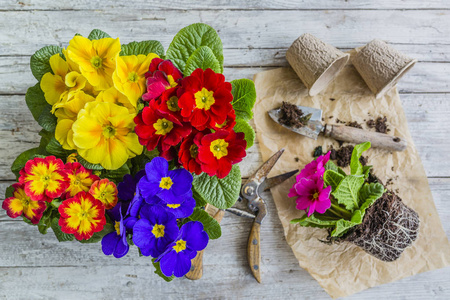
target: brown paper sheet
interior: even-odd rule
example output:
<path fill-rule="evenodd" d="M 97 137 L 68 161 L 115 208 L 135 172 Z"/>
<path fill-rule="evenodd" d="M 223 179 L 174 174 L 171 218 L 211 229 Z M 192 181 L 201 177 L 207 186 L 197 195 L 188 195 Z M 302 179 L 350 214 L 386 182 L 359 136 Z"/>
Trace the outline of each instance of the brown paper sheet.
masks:
<path fill-rule="evenodd" d="M 364 154 L 369 156 L 369 164 L 374 166 L 375 174 L 384 182 L 392 178 L 394 184 L 388 188 L 395 189 L 406 205 L 417 211 L 421 220 L 419 237 L 411 247 L 407 248 L 400 258 L 393 262 L 383 262 L 373 257 L 354 245 L 346 242 L 329 246 L 319 241 L 327 236 L 326 229 L 306 228 L 290 224 L 290 220 L 301 217 L 304 213 L 295 209 L 295 200 L 286 196 L 294 182 L 293 178 L 271 190 L 285 234 L 286 238 L 302 268 L 306 269 L 333 298 L 347 296 L 371 287 L 390 282 L 419 273 L 448 266 L 450 258 L 450 245 L 442 226 L 431 193 L 425 171 L 408 129 L 407 122 L 397 90 L 393 89 L 377 101 L 350 62 L 324 92 L 314 97 L 308 96 L 306 89 L 292 69 L 288 68 L 281 68 L 256 74 L 254 78 L 258 97 L 254 110 L 254 121 L 263 159 L 267 160 L 272 154 L 282 148 L 286 148 L 285 152 L 270 174 L 275 175 L 297 168 L 301 169 L 313 159 L 312 154 L 314 148 L 322 144 L 324 151 L 332 144 L 337 147 L 338 143 L 332 139 L 319 136 L 317 141 L 304 137 L 283 128 L 271 120 L 266 111 L 280 106 L 283 100 L 295 104 L 323 109 L 323 117 L 326 122 L 334 124 L 337 118 L 343 121 L 356 121 L 365 127 L 365 120 L 386 116 L 391 130 L 389 134 L 405 137 L 409 145 L 406 151 L 390 153 L 380 149 L 370 149 Z"/>

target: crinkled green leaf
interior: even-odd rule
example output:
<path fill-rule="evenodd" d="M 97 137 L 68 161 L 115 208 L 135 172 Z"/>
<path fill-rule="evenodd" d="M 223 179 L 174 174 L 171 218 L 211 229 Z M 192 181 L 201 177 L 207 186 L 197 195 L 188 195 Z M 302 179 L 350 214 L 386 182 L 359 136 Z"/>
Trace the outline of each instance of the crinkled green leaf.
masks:
<path fill-rule="evenodd" d="M 62 48 L 58 46 L 54 45 L 50 45 L 42 48 L 35 52 L 32 56 L 30 60 L 30 67 L 33 75 L 39 82 L 42 77 L 45 73 L 51 72 L 53 75 L 50 65 L 49 60 L 52 55 L 59 53 L 62 57 Z"/>
<path fill-rule="evenodd" d="M 332 170 L 336 172 L 338 172 L 338 168 L 334 162 L 330 160 L 325 164 L 325 170 Z"/>
<path fill-rule="evenodd" d="M 221 227 L 219 223 L 204 210 L 200 208 L 196 208 L 193 213 L 188 219 L 192 221 L 198 221 L 202 223 L 204 227 L 204 230 L 208 235 L 210 239 L 216 239 L 220 238 L 221 234 Z"/>
<path fill-rule="evenodd" d="M 289 222 L 292 224 L 298 224 L 305 227 L 329 228 L 335 226 L 338 221 L 338 219 L 330 219 L 326 218 L 322 215 L 319 215 L 314 213 L 314 214 L 309 217 L 308 217 L 306 213 L 305 215 L 298 219 L 294 219 Z"/>
<path fill-rule="evenodd" d="M 220 38 L 215 30 L 211 26 L 201 23 L 195 23 L 180 30 L 174 38 L 167 50 L 166 59 L 170 59 L 184 74 L 186 63 L 191 56 L 200 46 L 206 46 L 210 48 L 220 65 L 221 74 L 223 71 L 223 47 Z"/>
<path fill-rule="evenodd" d="M 253 118 L 253 114 L 252 110 L 256 100 L 256 91 L 255 86 L 253 81 L 248 79 L 239 79 L 231 81 L 233 99 L 232 104 L 236 114 L 236 119 L 242 119 L 248 121 Z"/>
<path fill-rule="evenodd" d="M 52 217 L 53 209 L 48 203 L 47 205 L 46 203 L 47 207 L 42 216 L 38 224 L 38 229 L 41 234 L 47 234 L 48 228 L 52 227 L 51 226 Z"/>
<path fill-rule="evenodd" d="M 197 48 L 194 52 L 189 58 L 186 62 L 184 73 L 185 76 L 189 76 L 198 68 L 205 70 L 209 68 L 213 70 L 213 71 L 217 73 L 221 73 L 222 69 L 220 64 L 213 52 L 208 46 L 202 46 Z"/>
<path fill-rule="evenodd" d="M 45 99 L 44 93 L 43 92 L 40 87 L 40 83 L 38 83 L 32 87 L 28 88 L 27 92 L 25 96 L 26 103 L 35 120 L 38 121 L 41 114 L 48 104 Z"/>
<path fill-rule="evenodd" d="M 7 187 L 5 191 L 5 199 L 11 197 L 13 197 L 14 189 L 12 185 L 11 185 Z"/>
<path fill-rule="evenodd" d="M 195 199 L 196 203 L 196 207 L 204 207 L 208 204 L 207 203 L 194 189 L 193 192 L 193 198 Z"/>
<path fill-rule="evenodd" d="M 378 199 L 384 195 L 385 189 L 383 185 L 379 183 L 373 183 L 367 184 L 366 182 L 359 191 L 359 197 L 360 209 L 362 210 L 362 214 L 364 214 L 365 210 L 369 207 Z"/>
<path fill-rule="evenodd" d="M 238 165 L 233 165 L 233 166 L 229 174 L 224 179 L 218 179 L 216 175 L 212 177 L 205 173 L 198 175 L 194 175 L 193 188 L 198 195 L 207 202 L 220 209 L 225 209 L 233 206 L 238 199 L 242 181 L 240 169 Z"/>
<path fill-rule="evenodd" d="M 348 210 L 352 212 L 356 209 L 359 208 L 358 193 L 360 189 L 364 182 L 364 178 L 361 176 L 348 175 L 341 181 L 339 185 L 336 189 L 332 194 L 337 200 L 339 204 L 343 204 L 346 208 Z"/>
<path fill-rule="evenodd" d="M 52 106 L 48 104 L 46 106 L 39 117 L 38 122 L 41 127 L 50 132 L 54 132 L 56 128 L 57 120 L 56 116 L 54 116 L 51 112 L 51 110 Z"/>
<path fill-rule="evenodd" d="M 102 231 L 94 233 L 92 237 L 90 239 L 86 240 L 77 240 L 81 243 L 96 243 L 100 242 L 105 235 L 111 232 L 115 231 L 114 227 L 112 224 L 108 223 L 106 223 Z"/>
<path fill-rule="evenodd" d="M 88 37 L 89 40 L 96 40 L 104 38 L 111 38 L 111 36 L 103 31 L 98 29 L 93 29 L 90 33 Z"/>
<path fill-rule="evenodd" d="M 41 148 L 37 147 L 39 148 L 33 148 L 26 151 L 22 153 L 16 158 L 11 167 L 11 170 L 16 176 L 18 179 L 20 170 L 24 167 L 27 161 L 36 157 L 36 155 L 43 154 L 45 154 L 45 151 Z"/>
<path fill-rule="evenodd" d="M 89 162 L 79 155 L 77 157 L 78 162 L 86 168 L 89 169 L 97 171 L 104 170 L 104 168 L 99 164 L 93 164 Z"/>
<path fill-rule="evenodd" d="M 363 168 L 362 172 L 364 176 L 365 179 L 366 177 L 366 180 L 369 176 L 370 171 L 372 168 L 372 166 L 368 165 L 370 166 L 363 166 Z"/>
<path fill-rule="evenodd" d="M 72 241 L 74 240 L 74 235 L 72 234 L 63 233 L 59 224 L 58 225 L 59 219 L 58 217 L 54 217 L 51 222 L 51 227 L 55 235 L 59 242 Z"/>
<path fill-rule="evenodd" d="M 356 145 L 354 148 L 352 154 L 350 165 L 351 174 L 354 175 L 359 175 L 363 174 L 363 167 L 359 160 L 363 152 L 367 150 L 371 147 L 371 143 L 370 142 L 366 142 Z"/>
<path fill-rule="evenodd" d="M 249 147 L 253 146 L 255 138 L 255 132 L 248 122 L 242 119 L 237 119 L 236 122 L 234 129 L 235 132 L 243 132 L 245 135 L 245 139 L 247 143 L 246 149 L 251 148 Z"/>
<path fill-rule="evenodd" d="M 162 272 L 160 267 L 160 263 L 159 262 L 155 262 L 156 258 L 152 259 L 152 263 L 155 268 L 155 269 L 154 273 L 161 277 L 163 279 L 167 282 L 171 282 L 174 278 L 175 280 L 175 276 L 173 275 L 169 277 L 165 276 Z"/>
<path fill-rule="evenodd" d="M 68 151 L 62 148 L 62 145 L 57 141 L 55 137 L 52 137 L 46 146 L 46 148 L 45 148 L 48 153 L 54 155 L 58 157 L 63 158 L 67 157 L 70 153 L 70 151 Z"/>
<path fill-rule="evenodd" d="M 130 174 L 130 169 L 126 162 L 124 165 L 119 168 L 115 170 L 109 170 L 103 169 L 102 172 L 101 177 L 103 178 L 107 178 L 117 184 L 123 180 L 123 176 L 126 174 Z"/>
<path fill-rule="evenodd" d="M 150 53 L 154 53 L 161 57 L 165 56 L 164 55 L 164 48 L 160 42 L 155 40 L 149 40 L 145 41 L 137 42 L 134 41 L 128 44 L 121 45 L 121 49 L 120 56 L 137 55 L 141 54 L 143 55 L 147 55 Z"/>
<path fill-rule="evenodd" d="M 354 223 L 354 222 L 342 219 L 338 221 L 337 221 L 336 225 L 334 229 L 331 233 L 332 238 L 333 237 L 337 237 L 341 236 L 346 233 L 349 229 L 359 224 L 360 223 Z"/>
<path fill-rule="evenodd" d="M 326 170 L 323 176 L 323 179 L 325 183 L 327 186 L 331 186 L 332 190 L 334 192 L 340 183 L 344 178 L 344 176 L 333 170 Z"/>

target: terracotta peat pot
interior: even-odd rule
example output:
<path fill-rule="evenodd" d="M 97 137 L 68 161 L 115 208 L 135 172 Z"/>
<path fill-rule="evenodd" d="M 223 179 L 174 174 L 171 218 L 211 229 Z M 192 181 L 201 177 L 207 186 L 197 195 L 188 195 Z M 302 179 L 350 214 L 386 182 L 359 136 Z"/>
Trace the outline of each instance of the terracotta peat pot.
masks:
<path fill-rule="evenodd" d="M 414 210 L 406 206 L 396 194 L 390 191 L 388 191 L 371 206 L 367 209 L 362 223 L 343 236 L 342 240 L 350 242 L 360 247 L 368 253 L 383 261 L 389 262 L 398 259 L 403 251 L 415 241 L 419 233 L 419 216 Z"/>

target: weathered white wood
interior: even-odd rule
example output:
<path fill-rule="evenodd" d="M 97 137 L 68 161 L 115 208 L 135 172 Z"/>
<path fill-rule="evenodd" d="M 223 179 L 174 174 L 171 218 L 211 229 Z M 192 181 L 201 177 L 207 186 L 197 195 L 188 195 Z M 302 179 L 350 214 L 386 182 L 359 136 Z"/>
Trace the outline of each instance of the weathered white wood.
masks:
<path fill-rule="evenodd" d="M 144 9 L 162 9 L 160 10 L 175 9 L 181 10 L 190 9 L 200 9 L 204 10 L 217 9 L 237 9 L 242 10 L 269 9 L 284 10 L 282 9 L 297 10 L 338 9 L 372 9 L 376 10 L 387 9 L 439 9 L 450 8 L 448 1 L 434 0 L 422 1 L 424 0 L 380 0 L 376 1 L 364 0 L 335 0 L 331 1 L 323 0 L 303 0 L 299 1 L 293 0 L 248 0 L 244 1 L 240 0 L 231 0 L 226 1 L 222 0 L 208 0 L 200 1 L 190 0 L 186 1 L 180 0 L 176 0 L 168 2 L 137 0 L 132 2 L 137 7 Z M 6 0 L 2 0 L 1 9 L 8 10 L 87 10 L 94 8 L 107 9 L 120 9 L 129 7 L 129 2 L 125 0 L 116 1 L 112 0 L 101 1 L 97 0 L 92 1 L 86 0 L 76 1 L 64 0 L 60 1 L 44 0 L 24 0 L 20 1 Z"/>
<path fill-rule="evenodd" d="M 450 114 L 450 94 L 406 94 L 401 96 L 411 132 L 425 167 L 428 176 L 450 176 L 450 160 L 444 149 L 450 149 L 450 141 L 448 137 L 448 127 L 444 126 Z M 32 117 L 26 106 L 23 96 L 0 96 L 2 111 L 0 118 L 0 150 L 2 154 L 0 161 L 0 180 L 7 180 L 15 178 L 9 170 L 12 162 L 18 154 L 26 150 L 37 146 L 40 138 L 37 133 L 41 130 Z M 247 176 L 259 166 L 261 158 L 257 144 L 248 150 L 248 154 L 241 166 L 243 175 Z"/>
<path fill-rule="evenodd" d="M 450 83 L 447 77 L 450 72 L 450 63 L 446 62 L 441 63 L 425 62 L 419 62 L 403 77 L 398 85 L 400 93 L 446 93 L 450 92 Z M 29 57 L 25 56 L 8 56 L 4 57 L 0 56 L 0 94 L 25 94 L 27 89 L 37 83 L 29 68 Z M 228 81 L 241 78 L 247 78 L 252 79 L 255 73 L 273 68 L 274 66 L 269 67 L 254 65 L 249 61 L 247 66 L 243 67 L 234 67 L 225 62 L 224 73 Z M 279 66 L 288 66 L 285 58 L 281 59 L 277 59 L 279 62 Z M 246 53 L 243 49 L 242 53 Z M 237 61 L 237 56 L 234 57 Z"/>
<path fill-rule="evenodd" d="M 157 39 L 167 46 L 181 28 L 194 22 L 205 22 L 217 29 L 226 47 L 243 48 L 250 46 L 254 48 L 286 48 L 302 33 L 308 32 L 337 47 L 354 47 L 369 42 L 373 37 L 400 44 L 428 44 L 431 50 L 433 44 L 449 44 L 450 28 L 448 24 L 449 10 L 412 10 L 402 11 L 352 10 L 274 11 L 258 10 L 254 11 L 228 10 L 215 10 L 195 11 L 191 10 L 173 11 L 157 11 L 149 9 L 119 9 L 117 10 L 70 11 L 0 11 L 0 28 L 8 28 L 0 37 L 0 55 L 29 54 L 46 45 L 53 44 L 66 45 L 75 33 L 88 34 L 92 28 L 101 28 L 111 35 L 120 37 L 123 43 L 134 40 Z"/>

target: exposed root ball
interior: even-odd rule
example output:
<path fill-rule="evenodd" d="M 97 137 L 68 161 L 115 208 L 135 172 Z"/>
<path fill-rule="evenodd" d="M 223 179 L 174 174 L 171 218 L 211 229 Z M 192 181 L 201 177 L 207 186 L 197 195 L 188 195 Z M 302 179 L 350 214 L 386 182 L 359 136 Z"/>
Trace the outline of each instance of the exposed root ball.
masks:
<path fill-rule="evenodd" d="M 415 241 L 419 232 L 419 216 L 415 211 L 403 204 L 400 198 L 392 192 L 388 191 L 370 207 L 367 210 L 362 224 L 357 226 L 344 237 L 344 240 L 351 242 L 362 248 L 368 253 L 383 261 L 389 262 L 398 259 L 403 251 Z"/>

